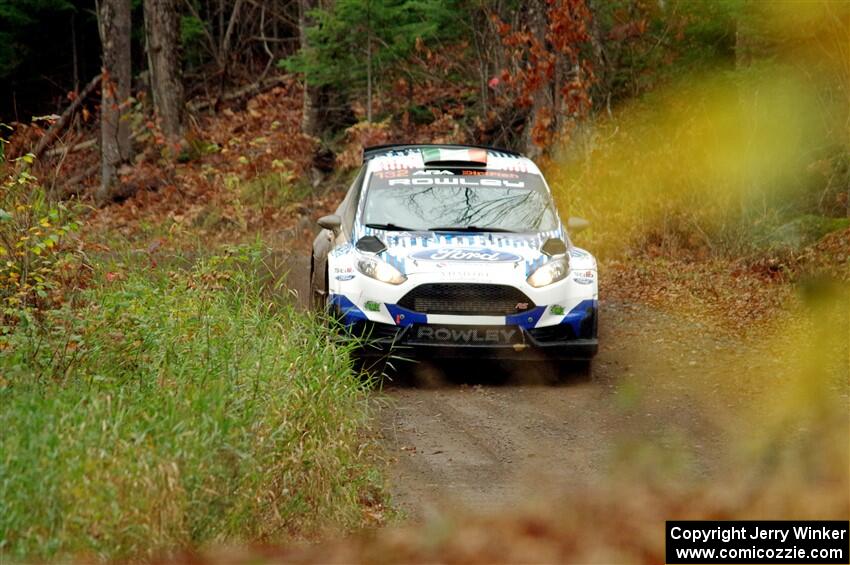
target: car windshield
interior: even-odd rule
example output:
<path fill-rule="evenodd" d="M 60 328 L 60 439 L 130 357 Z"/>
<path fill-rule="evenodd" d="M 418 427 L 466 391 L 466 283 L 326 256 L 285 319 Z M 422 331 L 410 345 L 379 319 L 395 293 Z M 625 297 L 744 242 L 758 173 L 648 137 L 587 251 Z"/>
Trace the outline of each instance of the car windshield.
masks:
<path fill-rule="evenodd" d="M 405 169 L 373 172 L 369 181 L 362 223 L 371 227 L 390 230 L 441 230 L 535 232 L 556 229 L 557 220 L 542 178 L 539 174 L 510 171 L 449 169 Z"/>

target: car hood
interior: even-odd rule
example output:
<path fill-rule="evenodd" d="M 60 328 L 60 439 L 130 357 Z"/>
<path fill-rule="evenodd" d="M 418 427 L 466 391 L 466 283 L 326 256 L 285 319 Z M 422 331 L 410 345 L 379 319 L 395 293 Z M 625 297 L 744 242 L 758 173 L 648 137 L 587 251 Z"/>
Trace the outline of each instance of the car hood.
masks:
<path fill-rule="evenodd" d="M 525 277 L 545 262 L 548 257 L 539 250 L 549 237 L 563 237 L 560 231 L 532 234 L 500 233 L 395 232 L 388 234 L 374 234 L 382 239 L 388 249 L 380 255 L 388 262 L 407 275 L 442 272 L 447 274 L 447 278 L 459 278 L 460 273 L 467 273 L 471 276 L 494 275 L 502 274 Z"/>

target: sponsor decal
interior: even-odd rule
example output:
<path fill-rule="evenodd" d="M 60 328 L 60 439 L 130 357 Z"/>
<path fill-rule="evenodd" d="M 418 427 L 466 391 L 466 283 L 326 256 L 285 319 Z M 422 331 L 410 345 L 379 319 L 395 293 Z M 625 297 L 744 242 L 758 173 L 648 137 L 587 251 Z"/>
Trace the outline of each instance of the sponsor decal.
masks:
<path fill-rule="evenodd" d="M 377 177 L 383 179 L 406 177 L 410 175 L 410 171 L 404 167 L 403 169 L 391 170 L 378 171 L 373 174 Z"/>
<path fill-rule="evenodd" d="M 592 284 L 595 280 L 595 274 L 593 270 L 583 271 L 573 272 L 573 279 L 576 283 L 584 285 Z"/>
<path fill-rule="evenodd" d="M 378 178 L 385 179 L 394 179 L 411 177 L 432 176 L 464 176 L 479 177 L 484 176 L 496 178 L 513 179 L 518 179 L 521 177 L 516 173 L 507 171 L 493 170 L 467 170 L 455 171 L 434 169 L 418 170 L 409 170 L 405 168 L 395 170 L 377 171 L 373 174 Z"/>
<path fill-rule="evenodd" d="M 355 274 L 344 274 L 340 275 L 336 275 L 336 277 L 335 277 L 337 281 L 349 281 L 355 278 Z"/>
<path fill-rule="evenodd" d="M 467 270 L 445 269 L 439 269 L 434 274 L 439 276 L 442 280 L 451 281 L 482 281 L 487 282 L 493 274 L 483 270 Z"/>
<path fill-rule="evenodd" d="M 456 248 L 452 249 L 441 249 L 420 251 L 411 255 L 413 259 L 420 260 L 441 262 L 446 261 L 461 261 L 486 263 L 515 262 L 521 260 L 520 256 L 515 254 L 501 251 L 484 248 Z"/>
<path fill-rule="evenodd" d="M 456 176 L 449 178 L 443 178 L 439 177 L 435 178 L 426 177 L 418 178 L 404 178 L 388 179 L 388 186 L 463 186 L 486 187 L 525 188 L 526 186 L 525 181 L 512 181 L 504 179 L 484 178 L 480 178 L 476 180 Z"/>
<path fill-rule="evenodd" d="M 489 170 L 483 171 L 464 170 L 460 173 L 466 176 L 487 176 L 503 178 L 510 178 L 515 179 L 520 178 L 518 174 L 509 172 Z"/>
<path fill-rule="evenodd" d="M 413 176 L 419 176 L 426 175 L 424 176 L 443 175 L 451 175 L 455 174 L 451 171 L 445 170 L 418 170 L 413 172 Z"/>
<path fill-rule="evenodd" d="M 511 327 L 491 328 L 487 329 L 483 328 L 455 328 L 422 326 L 416 328 L 416 340 L 429 341 L 471 343 L 487 343 L 491 344 L 510 343 L 517 334 L 517 329 Z"/>
<path fill-rule="evenodd" d="M 334 249 L 329 254 L 334 257 L 339 257 L 347 253 L 351 250 L 353 246 L 347 243 L 339 246 Z"/>

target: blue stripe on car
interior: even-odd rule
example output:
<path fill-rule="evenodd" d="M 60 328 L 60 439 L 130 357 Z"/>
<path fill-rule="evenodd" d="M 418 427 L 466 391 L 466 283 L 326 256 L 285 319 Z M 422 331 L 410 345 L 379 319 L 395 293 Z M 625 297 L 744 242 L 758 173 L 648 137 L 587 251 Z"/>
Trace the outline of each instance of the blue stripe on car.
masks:
<path fill-rule="evenodd" d="M 588 317 L 594 313 L 598 306 L 598 301 L 594 299 L 588 299 L 581 302 L 568 312 L 561 321 L 560 324 L 566 324 L 571 326 L 575 334 L 579 336 L 581 323 Z"/>
<path fill-rule="evenodd" d="M 427 324 L 427 315 L 406 309 L 394 304 L 385 304 L 385 305 L 397 326 L 403 327 L 415 324 Z"/>
<path fill-rule="evenodd" d="M 538 306 L 533 309 L 522 313 L 506 316 L 506 325 L 516 325 L 526 329 L 530 329 L 534 327 L 546 310 L 547 306 Z"/>
<path fill-rule="evenodd" d="M 329 297 L 329 303 L 338 309 L 342 322 L 346 325 L 351 325 L 359 321 L 368 319 L 364 312 L 357 307 L 350 299 L 343 295 L 337 294 L 331 294 Z"/>

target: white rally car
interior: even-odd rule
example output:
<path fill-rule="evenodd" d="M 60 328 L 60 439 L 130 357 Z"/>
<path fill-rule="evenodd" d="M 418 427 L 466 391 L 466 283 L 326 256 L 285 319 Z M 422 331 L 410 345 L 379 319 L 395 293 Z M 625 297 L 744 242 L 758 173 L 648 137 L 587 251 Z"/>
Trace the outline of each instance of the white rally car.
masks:
<path fill-rule="evenodd" d="M 369 351 L 385 351 L 399 346 L 432 357 L 465 356 L 478 353 L 493 357 L 523 357 L 573 360 L 586 369 L 598 349 L 597 332 L 598 289 L 596 259 L 588 252 L 573 246 L 556 210 L 547 184 L 534 162 L 507 150 L 469 146 L 439 145 L 392 145 L 365 149 L 363 167 L 335 214 L 319 219 L 322 230 L 314 241 L 311 265 L 311 289 L 315 307 L 331 312 L 351 333 L 368 337 Z M 582 220 L 572 218 L 568 226 L 575 230 L 587 224 Z"/>

